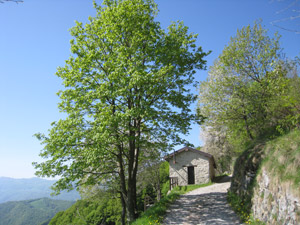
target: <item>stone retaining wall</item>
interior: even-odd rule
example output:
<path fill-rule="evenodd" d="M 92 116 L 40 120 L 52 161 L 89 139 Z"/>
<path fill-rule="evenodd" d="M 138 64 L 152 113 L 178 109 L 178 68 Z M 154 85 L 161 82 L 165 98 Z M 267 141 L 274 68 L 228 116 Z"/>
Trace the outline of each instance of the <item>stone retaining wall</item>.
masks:
<path fill-rule="evenodd" d="M 253 217 L 262 221 L 266 222 L 266 224 L 274 225 L 277 224 L 286 224 L 293 225 L 300 224 L 300 203 L 299 198 L 296 198 L 292 193 L 291 184 L 287 184 L 281 183 L 269 174 L 265 168 L 263 168 L 261 173 L 256 177 L 257 184 L 254 190 L 254 194 L 252 200 L 252 207 Z"/>
<path fill-rule="evenodd" d="M 230 190 L 233 193 L 237 195 L 245 202 L 251 202 L 251 212 L 254 218 L 259 220 L 269 225 L 300 225 L 300 199 L 293 194 L 292 184 L 288 183 L 284 183 L 279 180 L 278 176 L 272 175 L 267 169 L 265 165 L 261 165 L 262 161 L 264 158 L 264 145 L 259 145 L 254 148 L 246 151 L 238 158 L 236 162 Z M 250 213 L 250 206 L 249 211 Z"/>

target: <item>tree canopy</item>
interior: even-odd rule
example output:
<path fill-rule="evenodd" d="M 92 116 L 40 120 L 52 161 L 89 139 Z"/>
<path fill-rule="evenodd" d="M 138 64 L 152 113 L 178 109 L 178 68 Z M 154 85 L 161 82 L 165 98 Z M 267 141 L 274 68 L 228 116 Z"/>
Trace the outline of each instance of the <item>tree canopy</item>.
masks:
<path fill-rule="evenodd" d="M 230 43 L 226 46 L 221 54 L 210 69 L 208 79 L 201 83 L 199 95 L 199 112 L 206 118 L 205 125 L 211 127 L 210 129 L 221 130 L 226 133 L 227 140 L 241 149 L 247 142 L 252 141 L 265 135 L 273 134 L 284 126 L 286 120 L 290 115 L 296 120 L 293 126 L 299 123 L 299 117 L 297 120 L 296 112 L 299 105 L 299 101 L 295 95 L 289 94 L 289 90 L 300 90 L 290 85 L 294 82 L 298 82 L 299 78 L 297 76 L 292 79 L 288 76 L 292 70 L 296 69 L 295 64 L 285 58 L 280 47 L 279 42 L 279 37 L 276 33 L 273 38 L 267 35 L 267 31 L 262 27 L 260 23 L 256 23 L 252 26 L 248 26 L 244 27 L 238 31 L 235 37 L 231 38 Z"/>
<path fill-rule="evenodd" d="M 181 22 L 171 24 L 166 31 L 162 29 L 159 22 L 155 21 L 157 10 L 156 5 L 153 0 L 104 0 L 102 6 L 94 4 L 97 11 L 96 18 L 89 17 L 89 23 L 84 25 L 78 21 L 71 30 L 71 34 L 74 38 L 70 41 L 72 54 L 66 62 L 66 66 L 58 68 L 56 75 L 63 80 L 64 89 L 58 92 L 60 99 L 59 110 L 67 114 L 66 118 L 53 123 L 48 135 L 40 134 L 36 135 L 44 146 L 40 156 L 46 160 L 41 163 L 34 163 L 38 176 L 61 176 L 60 180 L 53 187 L 57 191 L 75 186 L 105 183 L 116 183 L 121 195 L 123 214 L 126 208 L 127 218 L 130 222 L 136 218 L 136 177 L 140 157 L 150 157 L 149 150 L 154 149 L 162 151 L 170 149 L 175 145 L 184 142 L 179 134 L 187 134 L 191 124 L 196 118 L 189 106 L 197 97 L 189 90 L 188 85 L 198 86 L 194 76 L 196 69 L 203 69 L 206 63 L 203 59 L 208 53 L 203 52 L 195 43 L 197 35 L 188 32 L 188 28 Z"/>

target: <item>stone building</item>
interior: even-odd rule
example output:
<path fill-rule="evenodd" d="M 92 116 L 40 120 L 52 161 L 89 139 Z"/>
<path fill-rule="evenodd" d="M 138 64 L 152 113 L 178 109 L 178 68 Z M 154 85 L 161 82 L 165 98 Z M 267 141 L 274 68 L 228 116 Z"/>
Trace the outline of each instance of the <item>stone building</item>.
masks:
<path fill-rule="evenodd" d="M 214 170 L 216 166 L 214 159 L 212 155 L 198 150 L 190 147 L 185 147 L 178 150 L 173 153 L 166 156 L 165 160 L 169 162 L 170 167 L 169 171 L 170 181 L 170 188 L 177 185 L 183 186 L 191 184 L 200 184 L 207 183 L 215 176 Z"/>

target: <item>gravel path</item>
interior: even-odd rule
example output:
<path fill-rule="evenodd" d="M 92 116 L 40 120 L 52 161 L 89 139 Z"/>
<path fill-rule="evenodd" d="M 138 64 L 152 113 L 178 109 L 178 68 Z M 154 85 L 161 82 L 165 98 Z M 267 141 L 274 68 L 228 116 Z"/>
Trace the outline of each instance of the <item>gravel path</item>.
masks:
<path fill-rule="evenodd" d="M 168 210 L 163 222 L 163 224 L 168 225 L 204 225 L 208 224 L 225 225 L 232 225 L 241 224 L 237 216 L 230 207 L 227 202 L 226 197 L 227 190 L 230 186 L 230 181 L 225 183 L 219 183 L 209 186 L 202 188 L 196 189 L 183 195 L 172 204 Z"/>

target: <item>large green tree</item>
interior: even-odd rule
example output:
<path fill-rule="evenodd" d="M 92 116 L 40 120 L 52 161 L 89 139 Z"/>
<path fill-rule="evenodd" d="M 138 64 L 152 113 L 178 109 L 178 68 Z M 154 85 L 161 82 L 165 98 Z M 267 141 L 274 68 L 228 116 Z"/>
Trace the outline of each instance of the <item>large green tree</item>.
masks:
<path fill-rule="evenodd" d="M 260 23 L 256 23 L 252 26 L 248 26 L 244 27 L 238 31 L 235 37 L 231 38 L 230 43 L 226 46 L 221 54 L 210 69 L 208 79 L 200 84 L 199 104 L 199 111 L 206 119 L 205 126 L 208 126 L 217 131 L 221 129 L 225 132 L 231 143 L 234 143 L 241 148 L 244 144 L 270 132 L 272 133 L 278 124 L 278 120 L 275 115 L 280 108 L 274 109 L 274 102 L 282 102 L 286 95 L 288 88 L 289 80 L 287 75 L 288 71 L 279 43 L 279 36 L 269 37 L 266 30 L 262 27 Z"/>
<path fill-rule="evenodd" d="M 196 35 L 189 33 L 187 27 L 181 23 L 172 23 L 166 32 L 155 19 L 157 12 L 156 5 L 153 0 L 104 0 L 102 6 L 94 4 L 98 14 L 85 25 L 79 22 L 71 30 L 71 34 L 74 38 L 71 42 L 72 55 L 66 62 L 66 66 L 58 68 L 57 74 L 63 81 L 65 88 L 58 93 L 61 100 L 59 107 L 60 111 L 66 113 L 67 117 L 53 123 L 48 135 L 40 134 L 36 135 L 44 146 L 39 156 L 47 160 L 41 163 L 34 163 L 38 176 L 60 176 L 54 187 L 56 191 L 82 185 L 117 182 L 123 208 L 123 214 L 127 212 L 127 221 L 133 221 L 136 217 L 136 184 L 139 159 L 147 156 L 144 149 L 158 149 L 167 150 L 178 144 L 183 142 L 179 135 L 188 133 L 191 122 L 196 119 L 191 110 L 189 105 L 197 99 L 187 86 L 197 84 L 194 79 L 195 69 L 203 69 L 205 64 L 204 58 L 207 54 L 195 45 Z"/>

